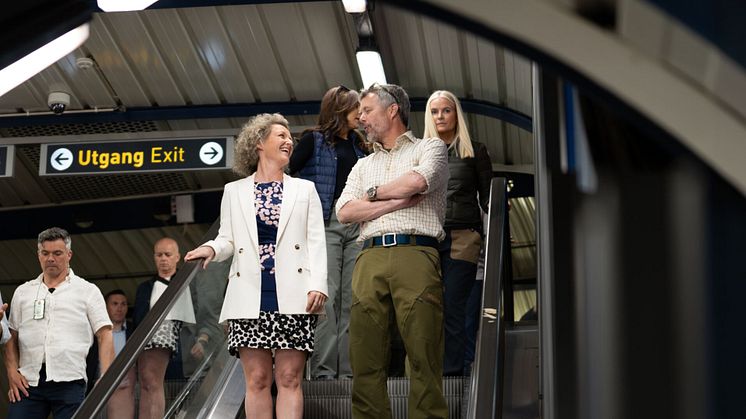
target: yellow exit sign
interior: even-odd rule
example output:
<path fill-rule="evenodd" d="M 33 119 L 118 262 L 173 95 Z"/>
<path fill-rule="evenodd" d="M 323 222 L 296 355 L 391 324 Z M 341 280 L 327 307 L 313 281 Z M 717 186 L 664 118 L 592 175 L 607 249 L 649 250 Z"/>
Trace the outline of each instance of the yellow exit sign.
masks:
<path fill-rule="evenodd" d="M 39 175 L 54 175 L 132 173 L 170 171 L 217 169 L 232 167 L 233 137 L 215 137 L 210 138 L 161 139 L 153 140 L 138 140 L 119 142 L 43 144 L 41 150 Z"/>

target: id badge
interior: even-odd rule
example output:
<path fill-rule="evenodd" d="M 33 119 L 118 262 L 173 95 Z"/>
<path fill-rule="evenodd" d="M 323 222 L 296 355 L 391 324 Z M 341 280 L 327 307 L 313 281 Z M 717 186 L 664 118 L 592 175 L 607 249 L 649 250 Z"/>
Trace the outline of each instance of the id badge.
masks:
<path fill-rule="evenodd" d="M 34 304 L 33 319 L 37 320 L 42 319 L 44 318 L 45 306 L 45 300 L 43 299 L 38 299 L 34 301 Z"/>

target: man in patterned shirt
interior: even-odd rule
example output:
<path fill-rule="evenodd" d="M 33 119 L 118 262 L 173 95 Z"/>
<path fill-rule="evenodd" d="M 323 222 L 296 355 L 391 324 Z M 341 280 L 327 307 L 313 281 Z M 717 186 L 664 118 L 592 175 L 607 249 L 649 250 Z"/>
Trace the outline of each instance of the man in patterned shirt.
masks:
<path fill-rule="evenodd" d="M 361 223 L 360 238 L 364 245 L 355 265 L 352 282 L 353 292 L 350 327 L 350 356 L 353 375 L 353 418 L 391 418 L 386 372 L 389 358 L 389 314 L 393 312 L 406 349 L 410 365 L 409 418 L 447 418 L 448 412 L 442 389 L 443 336 L 442 291 L 438 243 L 445 235 L 442 226 L 444 220 L 448 175 L 446 146 L 439 138 L 418 139 L 407 129 L 410 105 L 408 96 L 400 86 L 375 84 L 361 93 L 361 123 L 374 147 L 374 153 L 360 160 L 353 168 L 336 206 L 338 218 L 342 223 Z"/>

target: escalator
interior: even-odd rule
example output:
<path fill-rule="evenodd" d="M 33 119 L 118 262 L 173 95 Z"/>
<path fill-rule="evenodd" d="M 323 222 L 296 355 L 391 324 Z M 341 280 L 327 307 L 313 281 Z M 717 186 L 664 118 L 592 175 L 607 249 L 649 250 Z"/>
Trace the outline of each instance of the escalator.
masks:
<path fill-rule="evenodd" d="M 507 196 L 505 179 L 495 178 L 493 182 L 488 226 L 482 312 L 473 373 L 470 377 L 444 377 L 443 389 L 449 408 L 449 417 L 538 419 L 538 335 L 536 326 L 516 326 L 504 320 L 502 303 L 507 254 L 510 250 L 507 229 Z M 183 326 L 196 334 L 207 333 L 211 336 L 211 343 L 203 358 L 186 372 L 184 380 L 169 386 L 165 417 L 170 418 L 243 418 L 245 386 L 240 361 L 229 355 L 222 326 L 216 324 L 220 307 L 230 265 L 229 261 L 214 262 L 204 271 L 197 262 L 186 263 L 171 280 L 171 284 L 127 342 L 125 347 L 76 412 L 75 418 L 103 417 L 107 401 L 164 318 L 181 293 L 190 291 L 196 300 L 196 324 Z M 304 396 L 304 417 L 308 419 L 351 418 L 351 380 L 337 380 L 317 381 L 305 380 L 303 384 Z M 409 381 L 402 377 L 391 377 L 388 382 L 393 418 L 406 418 Z M 217 235 L 217 221 L 204 237 L 203 242 Z"/>

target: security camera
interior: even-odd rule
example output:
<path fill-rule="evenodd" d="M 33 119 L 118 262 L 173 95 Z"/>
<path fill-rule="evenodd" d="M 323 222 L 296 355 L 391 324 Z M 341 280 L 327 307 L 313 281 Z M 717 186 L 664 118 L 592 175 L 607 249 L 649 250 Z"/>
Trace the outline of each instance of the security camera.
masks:
<path fill-rule="evenodd" d="M 58 92 L 50 92 L 48 98 L 48 105 L 51 111 L 57 114 L 62 114 L 70 103 L 70 95 L 65 92 Z"/>

